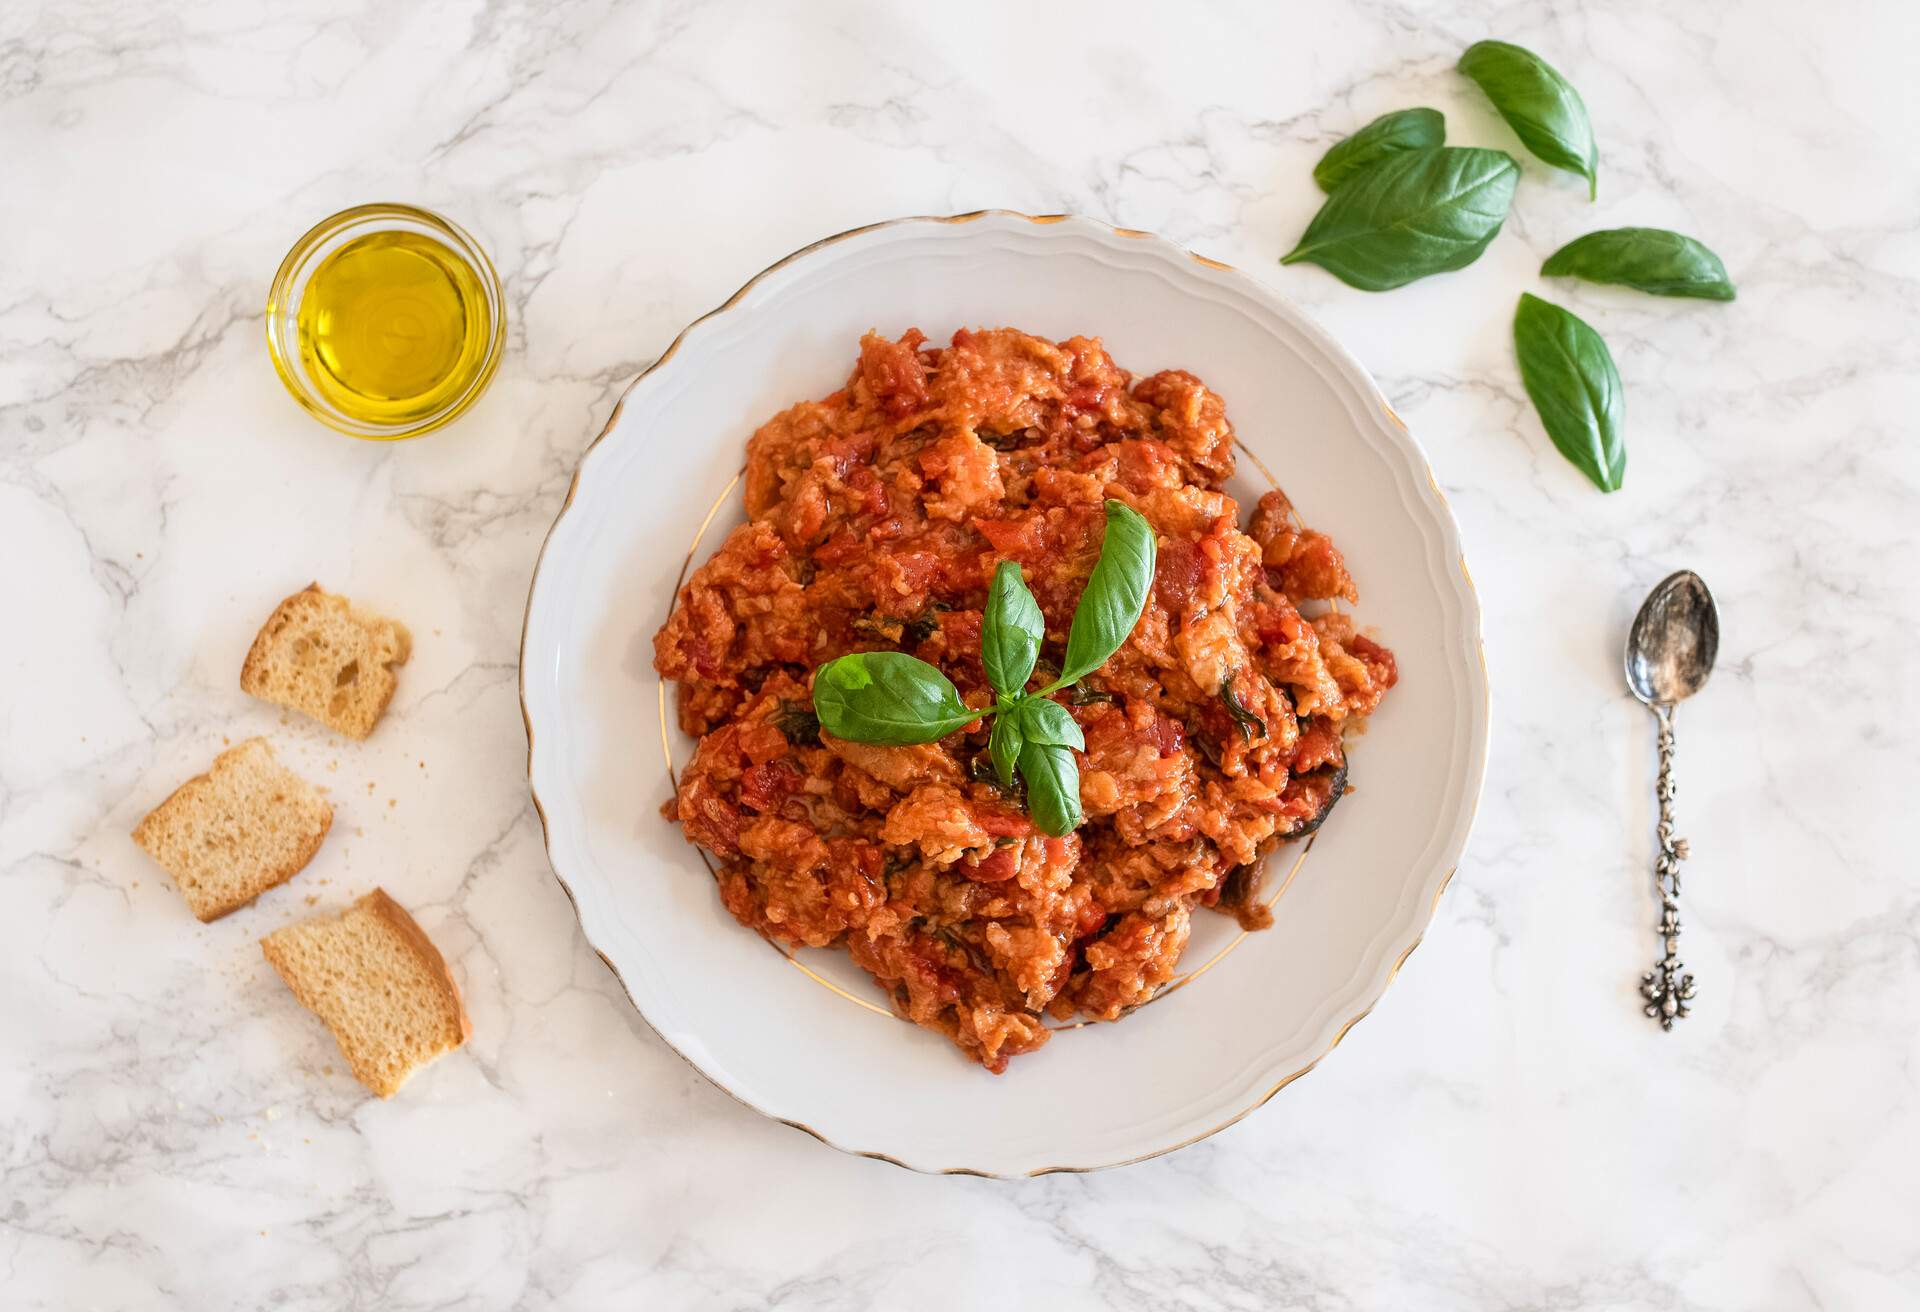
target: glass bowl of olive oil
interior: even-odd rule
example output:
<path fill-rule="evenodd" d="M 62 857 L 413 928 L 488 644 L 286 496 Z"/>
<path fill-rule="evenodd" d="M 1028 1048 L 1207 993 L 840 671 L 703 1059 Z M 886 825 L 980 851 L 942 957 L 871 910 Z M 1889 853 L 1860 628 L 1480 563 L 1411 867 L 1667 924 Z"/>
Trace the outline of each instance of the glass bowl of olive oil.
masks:
<path fill-rule="evenodd" d="M 499 277 L 477 242 L 456 224 L 427 211 L 398 203 L 357 206 L 322 221 L 297 242 L 276 273 L 267 303 L 266 334 L 274 366 L 294 398 L 320 421 L 355 437 L 384 441 L 413 437 L 445 425 L 468 409 L 488 385 L 499 363 L 505 341 L 505 304 Z"/>

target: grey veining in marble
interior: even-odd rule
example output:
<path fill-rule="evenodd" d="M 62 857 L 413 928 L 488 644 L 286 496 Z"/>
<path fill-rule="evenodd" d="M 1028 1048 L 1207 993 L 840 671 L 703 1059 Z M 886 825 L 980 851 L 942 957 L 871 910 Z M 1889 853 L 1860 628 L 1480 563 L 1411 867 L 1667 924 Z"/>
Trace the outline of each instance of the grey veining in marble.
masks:
<path fill-rule="evenodd" d="M 1910 847 L 1920 615 L 1920 81 L 1920 9 L 1886 2 L 1212 5 L 569 4 L 25 0 L 0 19 L 0 1161 L 0 1302 L 11 1308 L 622 1308 L 1589 1309 L 1904 1308 L 1920 1303 L 1920 896 Z M 1014 1184 L 919 1177 L 836 1153 L 741 1109 L 656 1041 L 580 937 L 527 803 L 514 663 L 528 574 L 576 459 L 629 377 L 756 269 L 816 237 L 882 217 L 993 206 L 1080 213 L 1160 232 L 1260 276 L 1315 311 L 1369 365 L 1426 446 L 1462 525 L 1486 612 L 1496 714 L 1493 766 L 1475 840 L 1424 944 L 1373 1016 L 1313 1075 L 1216 1140 L 1135 1169 Z M 481 236 L 506 274 L 513 338 L 492 393 L 452 430 L 398 447 L 349 442 L 305 419 L 267 367 L 259 317 L 267 278 L 304 227 L 345 204 L 391 197 L 443 209 Z M 1377 296 L 1277 262 L 1317 205 L 1309 169 L 1329 143 L 1388 108 L 1434 104 L 1455 141 L 1520 148 L 1451 63 L 1488 34 L 1536 47 L 1580 86 L 1601 140 L 1599 199 L 1528 158 L 1510 227 L 1471 269 Z M 379 883 L 414 908 L 464 980 L 475 1038 L 387 1104 L 368 1097 L 258 956 L 259 933 Z M 133 822 L 226 739 L 266 730 L 336 801 L 335 836 L 295 885 L 205 927 L 126 838 Z M 1652 929 L 1651 725 L 1620 683 L 1619 642 L 1645 589 L 1682 565 L 1712 580 L 1726 627 L 1714 683 L 1684 710 L 1689 962 L 1706 984 L 1685 1027 L 1667 1036 L 1639 1015 L 1634 984 Z M 314 578 L 406 618 L 419 640 L 389 723 L 364 746 L 340 743 L 240 696 L 239 656 L 273 600 Z M 1566 303 L 1606 334 L 1627 384 L 1627 486 L 1603 498 L 1551 450 L 1520 390 L 1507 329 L 1522 289 Z M 1538 280 L 1539 260 L 1580 231 L 1629 224 L 1678 227 L 1711 243 L 1740 284 L 1732 306 Z"/>

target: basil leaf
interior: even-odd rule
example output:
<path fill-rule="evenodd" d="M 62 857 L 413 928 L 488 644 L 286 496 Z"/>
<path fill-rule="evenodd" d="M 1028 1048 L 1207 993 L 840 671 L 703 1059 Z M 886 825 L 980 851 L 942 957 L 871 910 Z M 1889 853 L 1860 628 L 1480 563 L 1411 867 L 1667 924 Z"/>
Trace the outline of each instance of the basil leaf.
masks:
<path fill-rule="evenodd" d="M 1019 715 L 1002 713 L 994 720 L 988 746 L 995 773 L 1002 788 L 1011 788 L 1016 762 L 1024 746 L 1022 727 Z"/>
<path fill-rule="evenodd" d="M 1631 227 L 1593 232 L 1575 239 L 1550 256 L 1539 270 L 1543 276 L 1571 276 L 1598 283 L 1625 285 L 1654 295 L 1732 301 L 1737 294 L 1720 259 L 1701 242 L 1670 230 Z"/>
<path fill-rule="evenodd" d="M 1063 706 L 1045 697 L 1028 697 L 1015 704 L 1013 717 L 1019 721 L 1020 731 L 1026 742 L 1085 750 L 1084 733 L 1069 711 Z"/>
<path fill-rule="evenodd" d="M 1237 697 L 1233 688 L 1232 675 L 1222 683 L 1219 693 L 1229 716 L 1238 730 L 1244 743 L 1251 743 L 1254 737 L 1267 738 L 1267 728 L 1265 720 L 1251 712 Z"/>
<path fill-rule="evenodd" d="M 1523 383 L 1548 433 L 1561 453 L 1605 492 L 1617 491 L 1624 481 L 1625 451 L 1621 428 L 1623 413 L 1621 380 L 1609 350 L 1599 334 L 1568 310 L 1523 292 L 1514 320 L 1514 339 Z"/>
<path fill-rule="evenodd" d="M 1322 190 L 1331 193 L 1346 181 L 1393 154 L 1415 149 L 1441 146 L 1444 141 L 1444 119 L 1440 112 L 1428 107 L 1393 112 L 1377 118 L 1354 134 L 1331 147 L 1313 170 L 1313 177 Z"/>
<path fill-rule="evenodd" d="M 1100 555 L 1082 593 L 1071 624 L 1063 671 L 1046 692 L 1071 684 L 1102 666 L 1130 636 L 1143 610 L 1154 575 L 1156 548 L 1155 532 L 1143 517 L 1120 501 L 1110 499 L 1105 502 L 1106 530 Z"/>
<path fill-rule="evenodd" d="M 991 585 L 981 627 L 982 659 L 991 685 L 1003 698 L 1021 695 L 1032 672 L 1045 634 L 1044 620 L 1040 608 L 1023 581 L 1020 564 L 1009 560 L 999 562 Z"/>
<path fill-rule="evenodd" d="M 851 741 L 885 745 L 905 745 L 931 742 L 982 717 L 983 713 L 964 706 L 953 684 L 938 669 L 912 656 L 897 652 L 853 653 L 822 665 L 815 675 L 812 701 L 821 726 L 835 736 Z"/>
<path fill-rule="evenodd" d="M 1082 819 L 1077 765 L 1072 750 L 1062 746 L 1029 742 L 1021 749 L 1018 768 L 1026 783 L 1029 814 L 1038 828 L 1052 836 L 1064 836 L 1077 827 Z"/>
<path fill-rule="evenodd" d="M 1488 40 L 1469 46 L 1458 63 L 1459 71 L 1478 84 L 1530 152 L 1550 165 L 1588 178 L 1591 199 L 1597 196 L 1597 146 L 1585 106 L 1577 91 L 1560 73 L 1532 52 L 1510 43 Z"/>
<path fill-rule="evenodd" d="M 776 710 L 767 718 L 779 730 L 792 746 L 820 747 L 819 735 L 820 723 L 816 714 L 810 706 L 800 704 L 783 697 L 779 701 Z"/>
<path fill-rule="evenodd" d="M 1462 268 L 1476 260 L 1504 223 L 1519 174 L 1518 164 L 1503 151 L 1444 146 L 1395 154 L 1363 172 L 1329 196 L 1299 242 L 1280 263 L 1315 262 L 1353 287 L 1371 291 L 1389 290 L 1430 275 Z"/>

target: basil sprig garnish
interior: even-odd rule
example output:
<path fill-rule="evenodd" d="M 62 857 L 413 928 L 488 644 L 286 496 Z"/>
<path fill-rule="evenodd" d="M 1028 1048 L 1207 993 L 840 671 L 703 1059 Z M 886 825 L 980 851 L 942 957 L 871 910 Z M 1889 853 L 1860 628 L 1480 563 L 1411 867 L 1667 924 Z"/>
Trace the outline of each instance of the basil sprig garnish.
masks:
<path fill-rule="evenodd" d="M 997 780 L 1002 788 L 1012 787 L 1020 755 L 1025 745 L 1023 730 L 1018 715 L 1000 714 L 994 719 L 989 740 L 989 754 Z"/>
<path fill-rule="evenodd" d="M 981 627 L 982 661 L 991 684 L 1002 696 L 1023 691 L 1033 671 L 1045 633 L 1042 611 L 1021 578 L 1020 565 L 1005 559 L 997 565 Z"/>
<path fill-rule="evenodd" d="M 820 726 L 836 736 L 862 742 L 887 745 L 907 745 L 931 742 L 980 718 L 980 713 L 965 706 L 952 682 L 935 667 L 903 652 L 852 653 L 825 664 L 816 673 L 812 697 Z"/>
<path fill-rule="evenodd" d="M 1607 345 L 1597 332 L 1572 313 L 1552 303 L 1523 292 L 1513 323 L 1514 340 L 1523 384 L 1556 448 L 1605 493 L 1622 487 L 1626 456 L 1622 434 L 1623 394 L 1621 380 Z"/>
<path fill-rule="evenodd" d="M 1665 229 L 1629 227 L 1591 232 L 1572 241 L 1547 258 L 1540 271 L 1543 276 L 1570 276 L 1597 283 L 1624 285 L 1653 295 L 1732 301 L 1737 293 L 1721 260 L 1712 250 L 1693 238 Z"/>
<path fill-rule="evenodd" d="M 1123 645 L 1139 620 L 1154 573 L 1157 542 L 1146 519 L 1117 500 L 1105 501 L 1106 530 L 1100 554 L 1076 607 L 1061 675 L 1036 693 L 1025 692 L 1045 636 L 1044 619 L 1015 562 L 1003 561 L 996 567 L 981 625 L 982 662 L 998 700 L 984 711 L 966 708 L 952 682 L 934 666 L 901 652 L 852 653 L 824 664 L 814 674 L 814 706 L 821 728 L 844 740 L 883 745 L 906 745 L 933 741 L 982 718 L 994 720 L 987 749 L 1000 784 L 1011 787 L 1016 770 L 1024 781 L 1029 813 L 1042 832 L 1061 837 L 1082 822 L 1075 750 L 1084 750 L 1084 736 L 1069 710 L 1050 698 L 1100 667 Z"/>
<path fill-rule="evenodd" d="M 1506 152 L 1479 148 L 1442 146 L 1395 153 L 1358 173 L 1330 195 L 1282 265 L 1305 261 L 1318 264 L 1352 286 L 1369 291 L 1387 291 L 1426 276 L 1467 267 L 1484 251 L 1505 221 L 1519 176 L 1518 163 Z"/>
<path fill-rule="evenodd" d="M 1019 770 L 1026 783 L 1029 814 L 1038 828 L 1051 835 L 1062 836 L 1072 832 L 1082 821 L 1077 765 L 1072 751 L 1063 746 L 1028 742 L 1019 755 Z"/>
<path fill-rule="evenodd" d="M 1332 193 L 1344 182 L 1391 155 L 1444 144 L 1445 125 L 1442 113 L 1430 108 L 1417 108 L 1392 112 L 1375 119 L 1357 132 L 1330 148 L 1313 170 L 1313 178 L 1324 192 Z"/>
<path fill-rule="evenodd" d="M 1460 72 L 1478 84 L 1530 152 L 1548 164 L 1581 175 L 1589 181 L 1590 199 L 1597 196 L 1597 146 L 1584 102 L 1571 84 L 1553 67 L 1527 49 L 1503 41 L 1485 40 L 1468 47 L 1457 64 Z"/>
<path fill-rule="evenodd" d="M 1127 639 L 1141 615 L 1154 572 L 1156 537 L 1145 519 L 1119 501 L 1106 500 L 1106 530 L 1101 553 L 1074 612 L 1062 672 L 1044 691 L 1049 693 L 1071 685 L 1103 665 Z M 995 686 L 1004 695 L 1017 690 Z"/>

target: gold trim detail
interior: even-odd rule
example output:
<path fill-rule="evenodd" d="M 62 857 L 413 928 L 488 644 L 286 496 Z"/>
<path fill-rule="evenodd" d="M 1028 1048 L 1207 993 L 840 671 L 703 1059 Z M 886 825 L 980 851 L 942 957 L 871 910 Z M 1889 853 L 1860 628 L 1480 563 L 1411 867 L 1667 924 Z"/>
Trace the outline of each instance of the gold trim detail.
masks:
<path fill-rule="evenodd" d="M 543 540 L 529 584 L 528 598 L 523 613 L 518 690 L 523 723 L 528 742 L 527 767 L 530 799 L 542 826 L 542 838 L 553 874 L 579 918 L 577 897 L 552 862 L 550 822 L 532 780 L 534 732 L 526 701 L 525 659 L 529 616 L 545 558 L 554 534 L 573 503 L 587 457 L 613 431 L 634 388 L 673 357 L 688 335 L 701 324 L 734 307 L 758 282 L 785 266 L 821 248 L 874 230 L 914 223 L 964 224 L 992 214 L 1040 225 L 1059 223 L 1072 216 L 1064 214 L 1034 215 L 997 208 L 944 216 L 907 216 L 852 228 L 806 245 L 759 271 L 716 308 L 688 323 L 655 361 L 629 381 L 602 428 L 581 454 L 561 508 Z M 1443 877 L 1432 898 L 1422 930 L 1391 967 L 1381 991 L 1361 1011 L 1343 1023 L 1325 1049 L 1308 1063 L 1279 1080 L 1248 1106 L 1217 1125 L 1180 1142 L 1132 1157 L 1089 1167 L 1050 1166 L 1025 1172 L 1025 1179 L 1054 1174 L 1081 1174 L 1137 1164 L 1192 1146 L 1236 1124 L 1265 1105 L 1284 1088 L 1315 1069 L 1374 1008 L 1425 937 L 1425 930 L 1458 869 L 1456 865 Z M 836 1143 L 809 1125 L 764 1111 L 716 1081 L 654 1027 L 614 963 L 590 939 L 587 943 L 620 985 L 635 1011 L 668 1049 L 720 1091 L 744 1107 L 801 1132 L 838 1151 L 925 1174 L 1010 1178 L 971 1168 L 920 1169 L 885 1153 L 848 1148 Z M 1171 249 L 1209 268 L 1246 277 L 1239 269 L 1166 242 Z M 1123 230 L 1097 220 L 1085 219 L 1121 236 L 1153 236 L 1138 230 Z M 1411 432 L 1384 399 L 1379 400 L 1388 417 L 1404 431 Z M 1477 593 L 1462 556 L 1460 570 L 1477 602 Z M 1479 644 L 1484 681 L 1486 665 L 1483 639 Z M 1281 892 L 1293 882 L 1292 871 Z M 1267 472 L 1256 456 L 1253 462 Z"/>
<path fill-rule="evenodd" d="M 744 467 L 722 489 L 703 518 L 689 546 L 673 588 L 674 597 L 685 583 L 701 544 L 718 514 L 744 476 Z M 905 1021 L 891 1011 L 856 995 L 816 972 L 779 944 L 765 940 L 770 948 L 806 977 L 837 995 L 862 1008 L 889 1019 Z M 658 711 L 664 762 L 669 787 L 677 792 L 678 769 L 673 758 L 668 716 L 666 683 L 662 680 L 657 689 Z M 716 873 L 705 852 L 695 848 L 711 875 Z"/>

